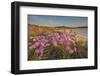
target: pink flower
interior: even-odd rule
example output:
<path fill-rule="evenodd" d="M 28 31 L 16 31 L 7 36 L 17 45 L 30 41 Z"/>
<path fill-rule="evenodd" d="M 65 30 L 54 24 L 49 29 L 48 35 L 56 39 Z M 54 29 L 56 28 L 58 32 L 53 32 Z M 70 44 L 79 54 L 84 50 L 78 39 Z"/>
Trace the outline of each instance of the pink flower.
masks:
<path fill-rule="evenodd" d="M 42 55 L 43 57 L 44 49 L 41 47 L 36 49 L 35 50 L 36 55 L 41 57 Z"/>
<path fill-rule="evenodd" d="M 55 47 L 59 46 L 58 45 L 56 41 L 52 41 L 53 46 Z"/>
<path fill-rule="evenodd" d="M 67 46 L 65 49 L 65 51 L 69 53 L 70 54 L 74 54 L 72 53 L 76 52 L 76 47 L 72 45 L 71 46 Z"/>
<path fill-rule="evenodd" d="M 66 47 L 65 50 L 67 52 L 70 54 L 73 54 L 74 52 L 74 50 L 70 47 Z"/>
<path fill-rule="evenodd" d="M 32 46 L 34 48 L 36 48 L 40 46 L 40 43 L 39 42 L 35 42 Z"/>

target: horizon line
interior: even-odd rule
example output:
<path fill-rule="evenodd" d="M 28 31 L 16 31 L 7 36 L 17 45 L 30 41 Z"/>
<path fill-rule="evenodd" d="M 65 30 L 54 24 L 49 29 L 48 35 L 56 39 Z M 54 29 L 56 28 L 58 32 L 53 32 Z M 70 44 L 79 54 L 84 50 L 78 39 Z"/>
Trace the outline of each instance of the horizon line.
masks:
<path fill-rule="evenodd" d="M 75 25 L 69 25 L 65 26 L 67 25 L 62 25 L 58 26 L 60 25 L 56 26 L 58 25 L 54 26 L 49 26 L 49 24 L 34 24 L 36 23 L 32 24 L 28 23 L 28 25 L 35 25 L 40 26 L 44 25 L 42 26 L 46 25 L 44 26 L 55 27 L 62 27 L 60 26 L 69 27 L 87 27 L 89 26 L 85 26 Z"/>

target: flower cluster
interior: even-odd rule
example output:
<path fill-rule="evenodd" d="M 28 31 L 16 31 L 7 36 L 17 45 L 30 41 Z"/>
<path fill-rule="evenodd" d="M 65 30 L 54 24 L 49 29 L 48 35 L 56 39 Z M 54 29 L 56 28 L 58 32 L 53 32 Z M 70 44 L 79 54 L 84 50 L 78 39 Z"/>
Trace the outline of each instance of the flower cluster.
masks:
<path fill-rule="evenodd" d="M 70 54 L 74 54 L 72 53 L 76 52 L 76 45 L 75 40 L 76 36 L 75 32 L 69 31 L 71 32 L 65 31 L 62 33 L 55 33 L 45 34 L 37 36 L 32 39 L 32 43 L 31 47 L 35 49 L 35 51 L 36 55 L 40 57 L 43 56 L 45 48 L 49 46 L 58 47 L 60 45 L 64 45 L 65 47 L 64 46 L 64 51 L 68 52 Z"/>

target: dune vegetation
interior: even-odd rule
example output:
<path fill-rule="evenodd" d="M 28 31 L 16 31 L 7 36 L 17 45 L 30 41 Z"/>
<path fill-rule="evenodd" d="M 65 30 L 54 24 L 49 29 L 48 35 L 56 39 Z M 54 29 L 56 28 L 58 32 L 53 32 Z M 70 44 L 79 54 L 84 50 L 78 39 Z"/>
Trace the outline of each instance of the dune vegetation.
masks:
<path fill-rule="evenodd" d="M 46 60 L 61 59 L 72 59 L 87 58 L 88 56 L 88 51 L 87 38 L 81 35 L 77 34 L 78 33 L 72 30 L 75 29 L 79 28 L 80 27 L 75 28 L 63 27 L 55 27 L 41 26 L 33 24 L 28 24 L 28 60 Z M 81 27 L 84 28 L 86 27 Z"/>

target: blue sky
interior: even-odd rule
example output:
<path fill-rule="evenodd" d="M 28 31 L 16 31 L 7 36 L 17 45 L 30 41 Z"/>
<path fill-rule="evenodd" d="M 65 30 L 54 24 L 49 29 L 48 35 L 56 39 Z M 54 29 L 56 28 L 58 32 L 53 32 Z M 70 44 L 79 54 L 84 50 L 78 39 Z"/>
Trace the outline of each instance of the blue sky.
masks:
<path fill-rule="evenodd" d="M 28 24 L 37 24 L 44 25 L 57 26 L 87 26 L 88 18 L 87 17 L 83 17 L 71 16 L 57 16 L 43 15 L 28 15 Z"/>

